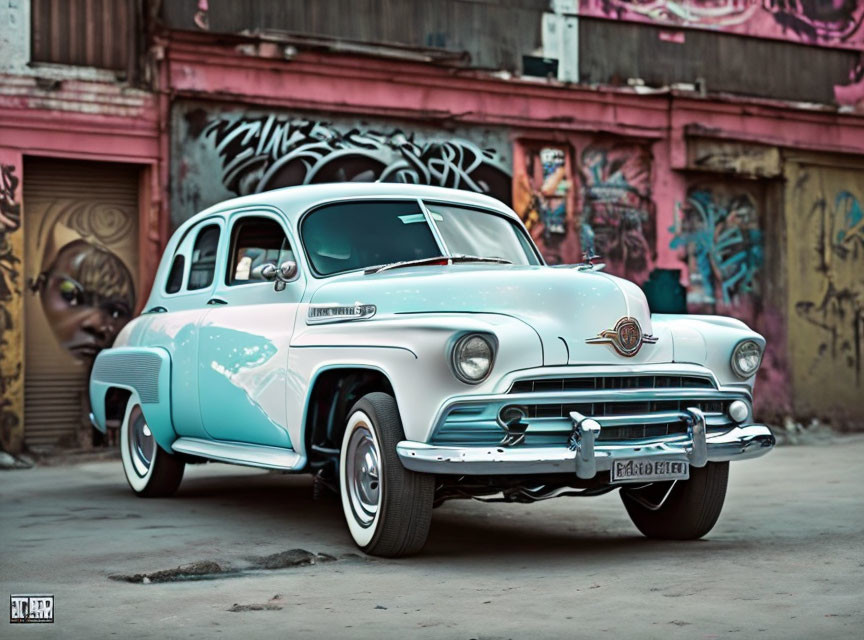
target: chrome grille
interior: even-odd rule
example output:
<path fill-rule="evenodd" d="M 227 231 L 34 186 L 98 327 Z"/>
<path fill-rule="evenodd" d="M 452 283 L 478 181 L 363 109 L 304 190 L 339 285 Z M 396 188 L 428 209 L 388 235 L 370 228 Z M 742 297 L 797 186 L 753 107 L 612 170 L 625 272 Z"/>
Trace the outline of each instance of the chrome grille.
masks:
<path fill-rule="evenodd" d="M 511 405 L 521 407 L 529 419 L 558 418 L 569 418 L 570 412 L 577 412 L 587 416 L 597 417 L 626 415 L 641 413 L 652 413 L 664 411 L 682 411 L 690 407 L 696 407 L 707 413 L 724 413 L 731 401 L 721 400 L 661 400 L 663 401 L 574 403 L 550 404 L 525 404 Z"/>
<path fill-rule="evenodd" d="M 731 422 L 728 416 L 728 406 L 739 394 L 719 391 L 709 375 L 624 375 L 536 378 L 517 380 L 505 395 L 473 402 L 467 401 L 451 408 L 443 417 L 431 439 L 432 444 L 456 446 L 497 446 L 507 433 L 498 420 L 499 414 L 509 407 L 519 407 L 524 413 L 528 425 L 523 446 L 566 446 L 574 423 L 569 415 L 574 412 L 597 419 L 603 425 L 599 437 L 600 442 L 635 441 L 685 435 L 688 429 L 686 421 L 676 417 L 691 407 L 702 409 L 709 421 L 709 429 L 726 429 Z"/>
<path fill-rule="evenodd" d="M 698 376 L 672 375 L 647 375 L 643 376 L 586 376 L 526 379 L 514 381 L 508 393 L 532 393 L 564 391 L 643 389 L 678 388 L 689 389 L 712 389 L 716 387 L 710 378 Z"/>

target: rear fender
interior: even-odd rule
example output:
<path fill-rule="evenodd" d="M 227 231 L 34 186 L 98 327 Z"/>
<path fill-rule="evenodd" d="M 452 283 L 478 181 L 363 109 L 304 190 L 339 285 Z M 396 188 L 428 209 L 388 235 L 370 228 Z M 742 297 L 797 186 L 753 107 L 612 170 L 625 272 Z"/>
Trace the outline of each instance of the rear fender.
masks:
<path fill-rule="evenodd" d="M 96 428 L 104 433 L 106 429 L 106 394 L 112 388 L 126 389 L 132 393 L 131 400 L 140 403 L 144 416 L 157 443 L 166 451 L 171 451 L 171 445 L 177 437 L 171 418 L 171 360 L 167 349 L 156 347 L 120 347 L 103 350 L 97 356 L 91 373 L 89 394 Z"/>

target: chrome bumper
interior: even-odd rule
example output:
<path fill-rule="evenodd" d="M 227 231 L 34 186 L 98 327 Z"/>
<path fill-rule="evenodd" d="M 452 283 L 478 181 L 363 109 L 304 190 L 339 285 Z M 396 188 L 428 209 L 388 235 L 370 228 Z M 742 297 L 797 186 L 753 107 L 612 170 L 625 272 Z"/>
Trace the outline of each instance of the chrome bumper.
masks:
<path fill-rule="evenodd" d="M 597 437 L 602 427 L 594 420 L 576 414 L 571 416 L 574 422 L 574 430 L 569 447 L 456 447 L 438 446 L 412 441 L 402 441 L 397 446 L 397 453 L 404 467 L 412 471 L 435 474 L 480 475 L 522 475 L 556 473 L 574 473 L 580 478 L 591 479 L 600 471 L 610 471 L 615 459 L 640 459 L 684 461 L 694 466 L 704 466 L 705 462 L 734 461 L 762 456 L 773 448 L 776 439 L 765 425 L 738 426 L 722 433 L 706 434 L 704 419 L 695 415 L 687 435 L 653 441 L 644 441 L 597 443 Z"/>

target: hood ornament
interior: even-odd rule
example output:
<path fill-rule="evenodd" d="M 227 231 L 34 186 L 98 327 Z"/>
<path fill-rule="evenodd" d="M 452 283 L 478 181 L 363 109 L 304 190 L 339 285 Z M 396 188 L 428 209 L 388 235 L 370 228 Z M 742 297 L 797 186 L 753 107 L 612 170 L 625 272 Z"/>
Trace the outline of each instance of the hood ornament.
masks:
<path fill-rule="evenodd" d="M 599 336 L 585 340 L 589 344 L 610 344 L 618 354 L 627 357 L 633 357 L 639 352 L 643 344 L 653 344 L 657 342 L 658 338 L 649 334 L 643 334 L 640 324 L 636 318 L 628 317 L 622 317 L 615 325 L 614 329 L 601 331 Z"/>

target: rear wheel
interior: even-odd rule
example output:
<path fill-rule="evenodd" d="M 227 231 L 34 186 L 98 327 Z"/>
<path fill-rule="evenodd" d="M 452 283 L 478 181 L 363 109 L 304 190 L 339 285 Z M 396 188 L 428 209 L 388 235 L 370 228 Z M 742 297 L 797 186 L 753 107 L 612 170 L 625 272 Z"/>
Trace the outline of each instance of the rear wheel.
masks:
<path fill-rule="evenodd" d="M 164 497 L 174 493 L 182 480 L 185 464 L 175 456 L 168 453 L 157 444 L 147 423 L 140 405 L 132 398 L 128 404 L 120 430 L 120 443 L 123 468 L 129 485 L 139 497 Z"/>
<path fill-rule="evenodd" d="M 682 540 L 697 539 L 707 534 L 717 522 L 724 503 L 728 479 L 728 462 L 710 463 L 701 468 L 691 468 L 689 480 L 672 482 L 656 483 L 644 488 L 631 490 L 622 489 L 620 495 L 631 520 L 642 533 L 649 538 Z"/>
<path fill-rule="evenodd" d="M 387 557 L 405 556 L 419 552 L 425 544 L 430 528 L 435 479 L 430 475 L 415 473 L 404 468 L 398 458 L 395 447 L 404 437 L 401 421 L 394 398 L 386 393 L 376 392 L 363 396 L 351 409 L 342 443 L 339 468 L 341 501 L 347 524 L 355 543 L 368 554 Z"/>

